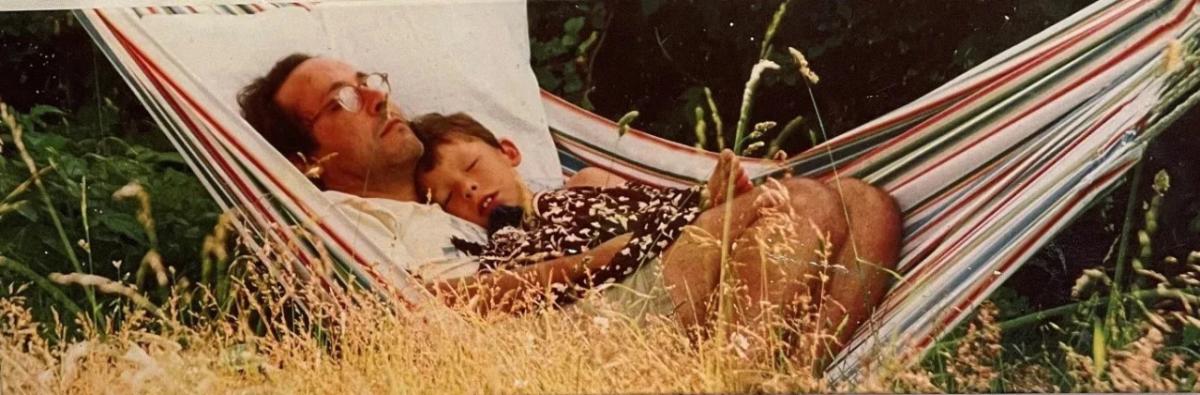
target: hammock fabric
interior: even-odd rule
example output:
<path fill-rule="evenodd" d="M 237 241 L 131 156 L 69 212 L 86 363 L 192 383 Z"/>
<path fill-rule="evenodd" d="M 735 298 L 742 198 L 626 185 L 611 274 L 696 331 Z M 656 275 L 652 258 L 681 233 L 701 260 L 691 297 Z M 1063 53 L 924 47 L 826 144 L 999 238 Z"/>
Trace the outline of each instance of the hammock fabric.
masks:
<path fill-rule="evenodd" d="M 871 362 L 900 357 L 900 366 L 916 361 L 941 335 L 956 325 L 1059 230 L 1115 184 L 1140 157 L 1149 139 L 1196 101 L 1194 89 L 1200 75 L 1175 72 L 1169 52 L 1191 53 L 1200 23 L 1194 13 L 1199 0 L 1109 1 L 1100 1 L 971 70 L 912 103 L 779 164 L 746 158 L 747 171 L 758 178 L 790 172 L 831 181 L 847 176 L 862 178 L 893 193 L 905 214 L 905 239 L 898 281 L 881 306 L 837 358 L 828 373 L 834 380 L 855 380 L 884 371 Z M 352 224 L 322 202 L 315 189 L 287 187 L 308 184 L 298 172 L 280 164 L 278 154 L 200 84 L 137 27 L 137 18 L 148 13 L 201 13 L 192 6 L 79 11 L 79 17 L 224 208 L 240 208 L 247 218 L 246 230 L 292 248 L 283 252 L 311 270 L 326 252 L 362 282 L 417 304 L 427 298 L 406 272 L 391 267 L 377 249 L 353 242 L 360 237 Z M 565 174 L 592 165 L 658 185 L 685 185 L 705 178 L 717 157 L 634 130 L 618 139 L 614 124 L 543 91 L 542 100 Z M 234 6 L 215 10 L 228 14 L 264 12 L 268 6 Z M 301 237 L 287 225 L 299 225 L 312 236 Z M 282 7 L 315 7 L 299 4 Z"/>

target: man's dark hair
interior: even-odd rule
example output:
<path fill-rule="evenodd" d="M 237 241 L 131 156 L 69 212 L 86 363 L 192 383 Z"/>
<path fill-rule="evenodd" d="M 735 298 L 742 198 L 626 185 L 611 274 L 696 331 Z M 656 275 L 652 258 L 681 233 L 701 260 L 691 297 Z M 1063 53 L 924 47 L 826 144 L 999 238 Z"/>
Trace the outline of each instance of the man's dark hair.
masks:
<path fill-rule="evenodd" d="M 266 75 L 256 79 L 239 92 L 238 99 L 243 117 L 278 151 L 293 162 L 299 162 L 300 155 L 309 156 L 317 149 L 317 142 L 303 123 L 293 114 L 289 114 L 276 103 L 274 98 L 281 86 L 299 65 L 313 57 L 307 54 L 295 53 L 284 58 L 277 62 Z"/>
<path fill-rule="evenodd" d="M 411 123 L 411 128 L 424 146 L 424 152 L 418 163 L 417 168 L 418 172 L 427 172 L 433 169 L 440 160 L 436 148 L 442 145 L 451 143 L 455 141 L 481 141 L 497 149 L 501 147 L 499 142 L 493 133 L 469 115 L 459 112 L 447 116 L 439 113 L 432 113 L 420 116 Z"/>

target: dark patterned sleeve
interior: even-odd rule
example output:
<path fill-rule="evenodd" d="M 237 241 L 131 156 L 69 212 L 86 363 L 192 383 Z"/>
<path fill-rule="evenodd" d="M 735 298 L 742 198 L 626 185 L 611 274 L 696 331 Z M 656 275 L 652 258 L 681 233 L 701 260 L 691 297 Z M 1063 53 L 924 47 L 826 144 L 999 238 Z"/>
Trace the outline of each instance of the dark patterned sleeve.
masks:
<path fill-rule="evenodd" d="M 578 298 L 582 291 L 598 285 L 612 283 L 621 281 L 638 270 L 645 264 L 659 257 L 663 251 L 675 242 L 684 227 L 689 224 L 698 216 L 702 187 L 699 186 L 687 189 L 658 188 L 640 184 L 634 184 L 625 188 L 637 192 L 627 195 L 616 193 L 617 197 L 626 196 L 630 198 L 623 200 L 618 198 L 618 206 L 624 206 L 626 210 L 614 210 L 628 213 L 626 225 L 619 234 L 632 233 L 631 239 L 621 251 L 606 265 L 586 279 L 576 282 L 574 291 L 562 294 L 559 303 L 568 303 Z"/>
<path fill-rule="evenodd" d="M 510 269 L 556 258 L 580 254 L 620 235 L 632 233 L 631 239 L 608 264 L 585 279 L 553 289 L 556 303 L 565 304 L 574 301 L 586 290 L 597 285 L 621 281 L 657 257 L 675 241 L 683 227 L 691 223 L 699 213 L 700 187 L 685 189 L 659 188 L 637 183 L 629 183 L 615 188 L 574 188 L 542 192 L 533 197 L 533 211 L 520 226 L 508 226 L 493 232 L 487 245 L 472 246 L 474 254 L 481 262 L 481 272 Z"/>

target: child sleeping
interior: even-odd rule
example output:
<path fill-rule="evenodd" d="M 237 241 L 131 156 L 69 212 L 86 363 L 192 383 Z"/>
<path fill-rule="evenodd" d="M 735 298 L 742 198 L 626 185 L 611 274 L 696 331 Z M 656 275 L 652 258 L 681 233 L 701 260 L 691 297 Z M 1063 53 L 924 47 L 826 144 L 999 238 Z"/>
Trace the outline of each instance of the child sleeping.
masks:
<path fill-rule="evenodd" d="M 413 120 L 412 128 L 426 148 L 417 166 L 417 183 L 428 202 L 438 204 L 447 212 L 486 228 L 491 239 L 485 245 L 458 239 L 452 240 L 456 247 L 479 259 L 481 271 L 503 270 L 555 258 L 579 254 L 622 234 L 631 233 L 631 241 L 598 273 L 593 273 L 593 284 L 619 281 L 662 253 L 699 214 L 704 196 L 713 195 L 711 201 L 722 202 L 729 171 L 737 166 L 735 157 L 728 151 L 722 153 L 720 162 L 707 186 L 696 186 L 685 189 L 655 187 L 622 179 L 603 171 L 582 172 L 569 180 L 566 188 L 532 193 L 525 186 L 516 170 L 521 160 L 521 153 L 512 141 L 496 138 L 490 131 L 466 114 L 458 113 L 446 116 L 434 113 Z M 744 171 L 739 170 L 735 193 L 748 192 L 752 187 Z"/>

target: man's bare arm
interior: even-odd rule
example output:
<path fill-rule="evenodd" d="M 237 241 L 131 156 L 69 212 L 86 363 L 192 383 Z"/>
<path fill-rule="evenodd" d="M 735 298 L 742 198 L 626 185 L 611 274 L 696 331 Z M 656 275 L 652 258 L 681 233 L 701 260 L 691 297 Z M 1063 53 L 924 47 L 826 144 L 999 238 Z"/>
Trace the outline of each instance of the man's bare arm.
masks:
<path fill-rule="evenodd" d="M 608 264 L 629 241 L 631 236 L 626 234 L 605 242 L 585 253 L 545 261 L 511 270 L 427 283 L 425 287 L 449 306 L 464 306 L 473 303 L 473 308 L 482 314 L 497 312 L 518 313 L 534 307 L 541 298 L 547 295 L 552 287 L 561 287 L 586 282 L 590 273 L 595 273 Z"/>

